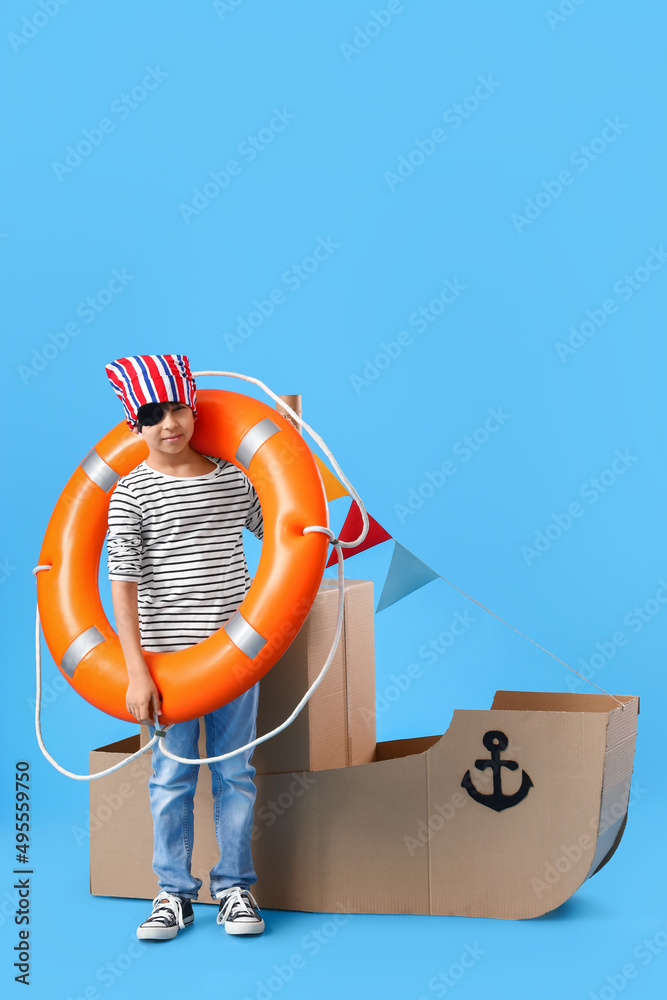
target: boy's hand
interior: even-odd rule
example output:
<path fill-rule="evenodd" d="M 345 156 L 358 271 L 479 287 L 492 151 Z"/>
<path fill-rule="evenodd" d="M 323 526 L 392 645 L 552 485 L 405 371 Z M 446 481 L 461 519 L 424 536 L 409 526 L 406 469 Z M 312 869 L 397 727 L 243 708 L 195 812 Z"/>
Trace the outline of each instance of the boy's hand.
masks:
<path fill-rule="evenodd" d="M 154 725 L 155 716 L 161 714 L 161 698 L 153 679 L 149 676 L 145 678 L 138 678 L 130 681 L 126 694 L 126 709 L 138 722 L 149 725 Z"/>

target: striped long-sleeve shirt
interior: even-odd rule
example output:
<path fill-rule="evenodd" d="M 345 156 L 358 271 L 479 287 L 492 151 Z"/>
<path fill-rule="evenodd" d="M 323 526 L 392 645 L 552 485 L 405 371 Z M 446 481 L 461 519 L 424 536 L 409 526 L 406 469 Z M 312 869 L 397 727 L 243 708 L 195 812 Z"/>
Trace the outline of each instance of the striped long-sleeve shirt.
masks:
<path fill-rule="evenodd" d="M 243 549 L 242 530 L 246 527 L 262 539 L 262 513 L 256 493 L 246 476 L 235 466 L 221 459 L 211 458 L 217 467 L 208 474 L 192 477 L 175 477 L 155 471 L 144 463 L 119 480 L 111 497 L 107 540 L 109 579 L 137 582 L 140 635 L 143 648 L 150 651 L 166 651 L 186 648 L 209 636 L 219 628 L 239 606 L 249 586 L 249 575 Z"/>

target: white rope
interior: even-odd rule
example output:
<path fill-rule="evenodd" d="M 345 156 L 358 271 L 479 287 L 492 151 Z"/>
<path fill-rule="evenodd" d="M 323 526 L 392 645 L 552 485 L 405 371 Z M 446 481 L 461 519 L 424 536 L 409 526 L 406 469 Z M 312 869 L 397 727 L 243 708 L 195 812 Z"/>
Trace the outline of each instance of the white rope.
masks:
<path fill-rule="evenodd" d="M 286 403 L 262 382 L 254 377 L 226 371 L 198 371 L 192 373 L 193 377 L 208 376 L 219 376 L 237 378 L 257 385 L 296 421 L 300 424 L 317 443 L 334 467 L 338 475 L 359 507 L 362 518 L 362 531 L 358 538 L 352 541 L 338 541 L 342 547 L 354 547 L 360 544 L 365 538 L 369 529 L 369 520 L 364 506 L 358 494 L 341 469 L 333 455 L 321 437 Z"/>
<path fill-rule="evenodd" d="M 184 758 L 171 753 L 164 745 L 164 736 L 172 726 L 160 727 L 155 717 L 156 732 L 149 742 L 137 752 L 119 762 L 110 768 L 92 775 L 79 775 L 62 768 L 47 751 L 43 742 L 41 731 L 41 666 L 40 619 L 38 606 L 36 612 L 36 690 L 35 725 L 37 738 L 40 749 L 48 761 L 63 774 L 77 780 L 94 780 L 112 773 L 121 768 L 146 752 L 159 742 L 161 751 L 168 757 L 180 763 L 199 765 L 213 763 L 230 758 L 244 752 L 269 739 L 281 732 L 294 721 L 324 678 L 334 658 L 341 635 L 344 609 L 344 561 L 339 541 L 333 538 L 333 533 L 328 528 L 320 526 L 310 526 L 304 529 L 304 533 L 319 532 L 327 534 L 334 545 L 338 560 L 338 588 L 339 592 L 337 622 L 333 642 L 328 656 L 319 674 L 302 699 L 288 718 L 277 728 L 247 744 L 225 754 L 207 758 Z M 49 570 L 51 566 L 38 566 L 32 571 L 36 575 L 38 571 Z"/>
<path fill-rule="evenodd" d="M 146 746 L 107 770 L 91 775 L 78 775 L 64 769 L 53 759 L 44 746 L 41 733 L 40 709 L 41 705 L 41 652 L 39 607 L 36 614 L 36 684 L 37 688 L 35 718 L 36 735 L 40 749 L 48 761 L 60 772 L 77 780 L 93 780 L 114 772 L 146 752 L 158 743 L 165 756 L 182 763 L 200 765 L 224 760 L 246 751 L 280 733 L 293 722 L 324 678 L 334 658 L 341 635 L 344 609 L 344 563 L 342 547 L 353 547 L 361 544 L 369 530 L 368 516 L 360 497 L 341 469 L 333 455 L 322 439 L 290 406 L 258 379 L 236 373 L 219 371 L 193 372 L 194 377 L 203 376 L 235 377 L 257 385 L 308 432 L 327 456 L 358 506 L 362 519 L 362 531 L 356 540 L 344 542 L 335 537 L 333 532 L 325 526 L 314 525 L 305 527 L 303 533 L 319 532 L 327 535 L 336 552 L 338 561 L 338 587 L 339 593 L 336 629 L 331 649 L 319 674 L 302 699 L 285 722 L 270 732 L 241 747 L 222 755 L 208 758 L 182 758 L 171 753 L 164 747 L 164 736 L 172 726 L 159 727 L 158 717 L 154 718 L 157 731 Z M 33 570 L 33 574 L 50 569 L 51 565 L 40 565 Z"/>
<path fill-rule="evenodd" d="M 222 761 L 248 750 L 280 733 L 293 722 L 324 678 L 333 660 L 339 641 L 342 629 L 344 602 L 344 561 L 339 541 L 337 539 L 334 543 L 338 559 L 338 583 L 339 593 L 337 623 L 333 643 L 326 661 L 319 674 L 302 699 L 285 722 L 270 732 L 237 749 L 218 756 L 203 758 L 183 758 L 172 753 L 165 748 L 162 735 L 160 738 L 160 749 L 167 757 L 180 763 L 200 765 Z M 328 529 L 314 526 L 303 531 L 320 531 L 333 535 Z M 166 727 L 165 732 L 171 727 Z"/>
<path fill-rule="evenodd" d="M 368 516 L 360 497 L 341 469 L 333 455 L 323 440 L 290 406 L 262 382 L 254 377 L 223 371 L 198 371 L 192 373 L 195 378 L 207 376 L 233 377 L 252 383 L 258 386 L 307 431 L 327 456 L 357 504 L 362 516 L 362 531 L 358 538 L 353 541 L 344 542 L 336 538 L 331 530 L 323 526 L 308 526 L 303 529 L 303 534 L 318 532 L 327 534 L 336 552 L 338 560 L 338 586 L 339 594 L 336 630 L 329 654 L 319 674 L 302 699 L 285 722 L 270 732 L 237 749 L 218 756 L 202 758 L 184 758 L 171 753 L 165 748 L 163 735 L 159 735 L 160 749 L 167 757 L 178 762 L 197 765 L 215 763 L 232 757 L 248 750 L 280 733 L 294 721 L 324 678 L 334 658 L 338 645 L 342 628 L 344 601 L 344 561 L 341 548 L 358 546 L 363 541 L 369 530 Z M 165 727 L 160 731 L 166 733 L 170 727 Z M 154 720 L 157 728 L 157 716 Z"/>
<path fill-rule="evenodd" d="M 326 455 L 358 507 L 362 518 L 362 532 L 354 541 L 340 541 L 329 528 L 322 526 L 306 526 L 302 533 L 320 532 L 327 535 L 335 549 L 338 561 L 338 589 L 339 593 L 336 629 L 331 649 L 319 674 L 302 699 L 285 722 L 270 732 L 241 747 L 222 755 L 204 758 L 184 758 L 171 753 L 164 747 L 164 737 L 171 727 L 158 728 L 158 718 L 154 718 L 156 732 L 150 741 L 137 752 L 129 756 L 110 768 L 92 775 L 79 775 L 62 768 L 47 751 L 42 740 L 40 715 L 41 709 L 41 652 L 39 607 L 36 614 L 36 686 L 35 727 L 39 747 L 46 759 L 61 773 L 76 780 L 90 781 L 111 774 L 145 753 L 158 743 L 162 752 L 169 758 L 178 762 L 200 766 L 224 760 L 246 751 L 280 733 L 294 721 L 324 678 L 332 662 L 339 643 L 342 628 L 344 604 L 344 568 L 343 547 L 357 547 L 365 538 L 369 529 L 368 516 L 360 497 L 341 469 L 333 455 L 319 435 L 283 400 L 258 379 L 237 373 L 211 370 L 194 372 L 193 377 L 216 376 L 237 378 L 257 385 L 299 424 L 305 429 Z M 34 574 L 51 569 L 51 565 L 39 565 L 33 570 Z M 560 660 L 573 673 L 579 673 Z M 592 681 L 581 677 L 596 688 Z M 491 615 L 495 614 L 484 607 Z"/>
<path fill-rule="evenodd" d="M 463 591 L 441 575 L 438 575 L 440 579 L 456 590 L 469 600 L 474 603 L 501 622 L 556 660 L 577 676 L 609 697 L 615 700 L 624 711 L 626 704 L 582 674 L 570 666 L 561 659 L 521 631 L 506 621 L 475 599 Z"/>
<path fill-rule="evenodd" d="M 35 727 L 38 744 L 45 758 L 61 773 L 73 779 L 83 781 L 90 781 L 103 777 L 116 771 L 148 751 L 157 741 L 157 735 L 137 752 L 111 767 L 98 773 L 81 775 L 69 771 L 59 765 L 46 749 L 42 737 L 41 726 L 41 625 L 38 606 L 36 616 L 36 689 L 35 712 Z M 39 565 L 33 569 L 33 574 L 51 569 L 51 565 Z"/>

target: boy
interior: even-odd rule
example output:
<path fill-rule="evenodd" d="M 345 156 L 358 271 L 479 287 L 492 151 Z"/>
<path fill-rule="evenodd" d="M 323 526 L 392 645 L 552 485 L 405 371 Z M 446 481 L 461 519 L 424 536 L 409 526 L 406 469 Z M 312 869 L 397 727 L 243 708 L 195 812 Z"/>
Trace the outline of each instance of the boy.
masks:
<path fill-rule="evenodd" d="M 118 482 L 110 502 L 108 539 L 109 575 L 116 626 L 128 670 L 127 709 L 138 722 L 148 724 L 153 736 L 153 722 L 160 713 L 160 695 L 141 651 L 167 651 L 187 648 L 214 633 L 237 609 L 250 585 L 241 532 L 245 526 L 262 539 L 262 516 L 256 492 L 242 472 L 229 462 L 199 454 L 189 445 L 196 417 L 196 385 L 184 355 L 145 355 L 119 359 L 105 367 L 112 386 L 123 404 L 128 425 L 143 436 L 150 451 L 147 460 Z M 193 801 L 199 766 L 175 763 L 155 746 L 149 788 L 154 830 L 153 870 L 157 874 L 159 888 L 150 917 L 139 926 L 136 936 L 145 940 L 168 940 L 194 921 L 192 904 L 202 883 L 190 873 L 193 838 Z M 230 934 L 260 934 L 265 926 L 249 888 L 256 880 L 249 847 L 255 797 L 250 751 L 211 765 L 215 831 L 221 857 L 210 873 L 211 896 L 221 900 L 217 920 Z M 240 697 L 205 717 L 207 756 L 217 756 L 255 739 L 258 692 L 257 683 Z M 198 758 L 198 719 L 173 725 L 165 737 L 166 748 L 181 757 Z"/>

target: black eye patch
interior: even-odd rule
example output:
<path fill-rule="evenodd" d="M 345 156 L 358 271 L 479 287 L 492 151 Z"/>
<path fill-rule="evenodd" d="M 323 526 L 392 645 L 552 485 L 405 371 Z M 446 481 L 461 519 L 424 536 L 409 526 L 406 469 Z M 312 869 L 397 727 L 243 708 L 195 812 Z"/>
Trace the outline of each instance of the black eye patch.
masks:
<path fill-rule="evenodd" d="M 163 420 L 168 404 L 151 402 L 141 406 L 137 412 L 137 421 L 140 426 L 153 426 L 159 423 Z"/>

